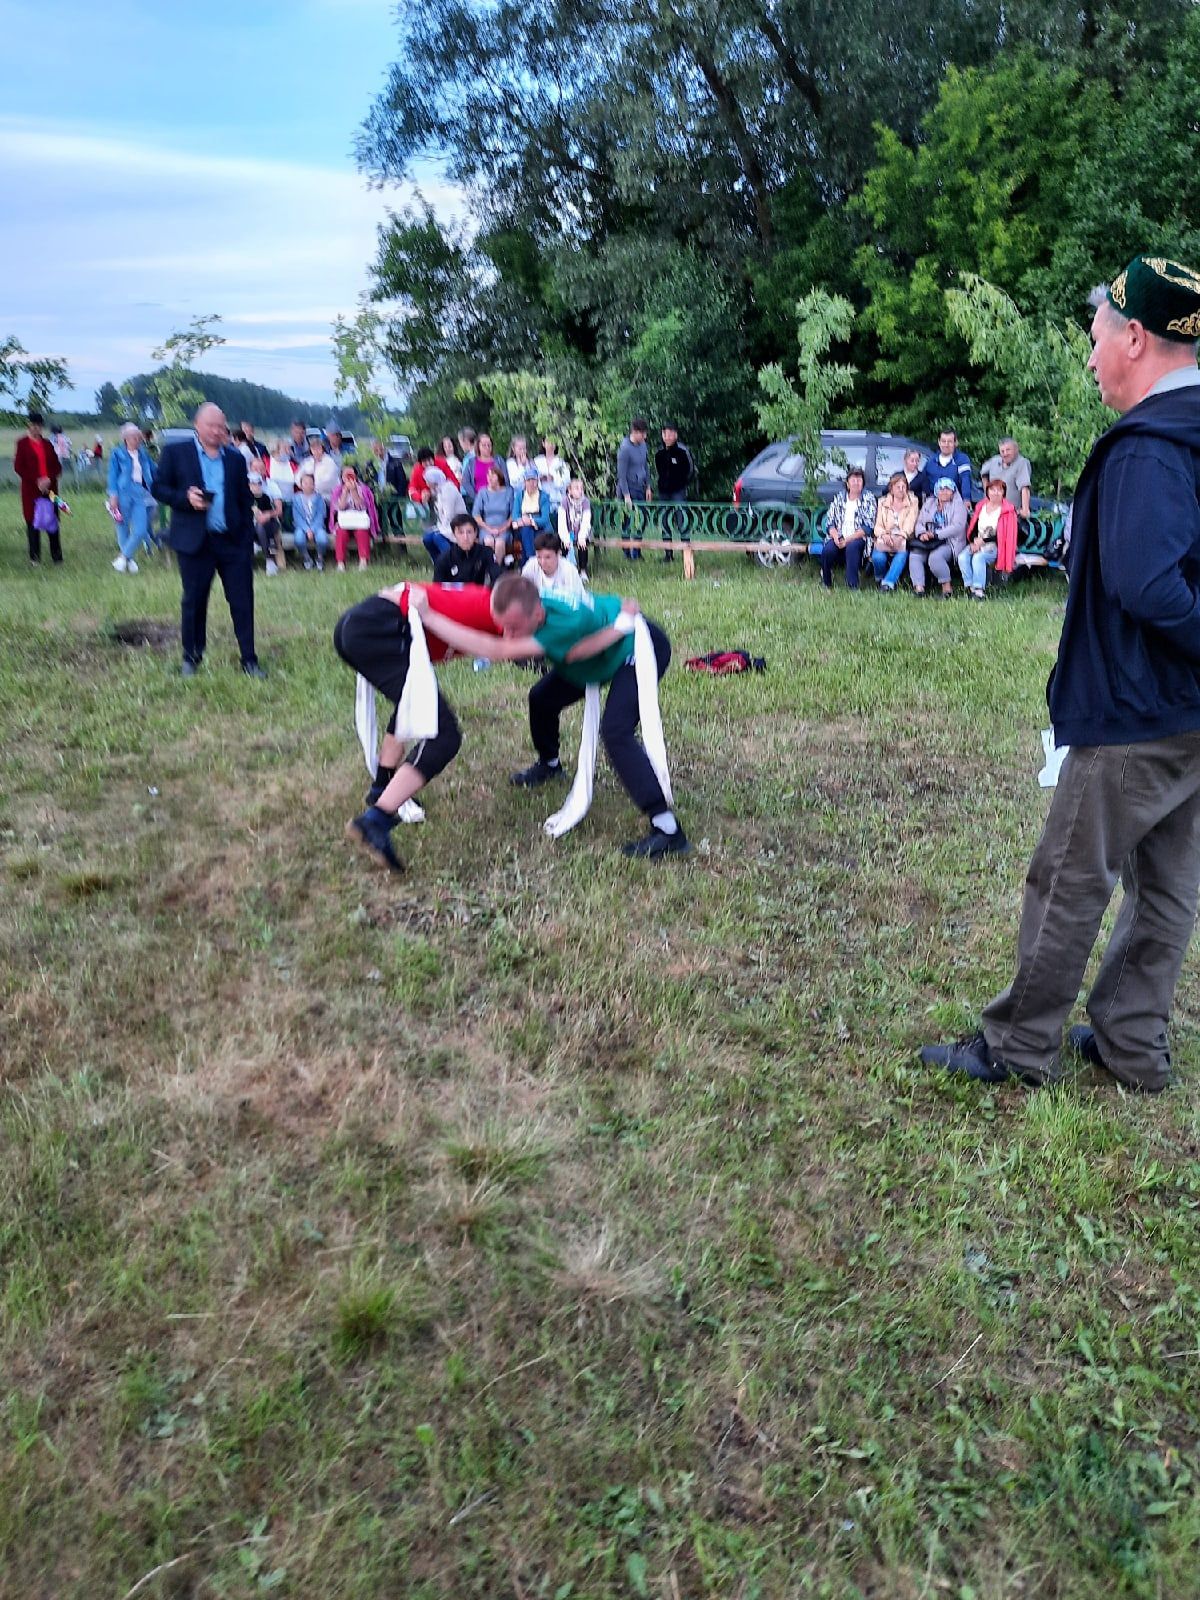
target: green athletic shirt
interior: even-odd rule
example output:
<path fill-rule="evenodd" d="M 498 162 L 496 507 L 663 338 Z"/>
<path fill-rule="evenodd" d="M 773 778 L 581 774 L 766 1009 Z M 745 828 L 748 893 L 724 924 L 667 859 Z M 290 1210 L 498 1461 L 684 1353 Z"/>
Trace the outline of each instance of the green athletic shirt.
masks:
<path fill-rule="evenodd" d="M 574 645 L 591 634 L 613 625 L 621 612 L 622 601 L 618 596 L 594 594 L 586 590 L 578 601 L 572 601 L 546 595 L 541 600 L 546 614 L 544 622 L 534 637 L 561 676 L 576 686 L 608 683 L 633 654 L 634 642 L 632 633 L 622 637 L 597 655 L 569 664 L 564 658 Z"/>

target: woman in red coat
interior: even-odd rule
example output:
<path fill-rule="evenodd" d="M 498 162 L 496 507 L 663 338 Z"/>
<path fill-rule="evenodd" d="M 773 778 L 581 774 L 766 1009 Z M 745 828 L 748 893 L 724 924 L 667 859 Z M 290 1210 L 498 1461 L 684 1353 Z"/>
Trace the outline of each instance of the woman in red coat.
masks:
<path fill-rule="evenodd" d="M 37 564 L 41 558 L 41 536 L 34 524 L 34 506 L 38 497 L 57 490 L 60 473 L 60 464 L 54 447 L 43 436 L 44 418 L 38 411 L 30 410 L 27 433 L 18 440 L 14 456 L 14 471 L 20 482 L 23 514 L 27 530 L 29 560 Z M 60 535 L 56 532 L 48 535 L 51 557 L 54 563 L 62 563 Z"/>

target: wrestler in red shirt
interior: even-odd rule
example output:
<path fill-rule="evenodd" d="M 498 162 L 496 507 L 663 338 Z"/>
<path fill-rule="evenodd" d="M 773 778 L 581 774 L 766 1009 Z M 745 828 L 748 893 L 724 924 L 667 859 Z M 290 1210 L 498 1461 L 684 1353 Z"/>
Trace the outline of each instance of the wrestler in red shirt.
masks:
<path fill-rule="evenodd" d="M 395 735 L 396 713 L 391 716 L 380 750 L 374 783 L 368 793 L 366 811 L 347 824 L 347 834 L 392 871 L 403 870 L 392 846 L 390 834 L 399 819 L 400 808 L 445 768 L 461 748 L 461 735 L 454 713 L 438 686 L 438 734 L 416 742 L 407 753 Z M 400 584 L 356 605 L 343 614 L 334 628 L 334 647 L 343 660 L 398 707 L 409 675 L 412 631 L 408 618 L 410 585 Z M 423 585 L 430 609 L 467 627 L 500 636 L 500 630 L 491 616 L 490 591 L 478 585 Z M 447 660 L 456 653 L 431 633 L 425 636 L 431 663 Z"/>
<path fill-rule="evenodd" d="M 39 562 L 41 557 L 40 531 L 34 527 L 34 505 L 38 496 L 57 491 L 61 468 L 55 448 L 42 435 L 44 417 L 34 409 L 28 414 L 28 431 L 17 441 L 13 463 L 14 471 L 20 482 L 23 515 L 26 524 L 29 558 L 31 562 Z M 52 561 L 56 563 L 63 561 L 59 534 L 51 532 L 48 536 Z"/>

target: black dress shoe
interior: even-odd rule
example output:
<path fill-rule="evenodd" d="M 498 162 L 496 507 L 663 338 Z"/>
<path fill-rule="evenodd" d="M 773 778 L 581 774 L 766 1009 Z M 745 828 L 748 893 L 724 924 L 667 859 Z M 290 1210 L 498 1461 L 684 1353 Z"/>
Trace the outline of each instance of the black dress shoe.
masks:
<path fill-rule="evenodd" d="M 561 764 L 550 765 L 539 758 L 527 768 L 512 774 L 510 780 L 513 785 L 529 788 L 537 787 L 548 782 L 565 778 L 565 772 Z"/>
<path fill-rule="evenodd" d="M 268 675 L 265 669 L 257 662 L 242 662 L 242 673 L 248 677 L 261 680 L 265 680 Z"/>

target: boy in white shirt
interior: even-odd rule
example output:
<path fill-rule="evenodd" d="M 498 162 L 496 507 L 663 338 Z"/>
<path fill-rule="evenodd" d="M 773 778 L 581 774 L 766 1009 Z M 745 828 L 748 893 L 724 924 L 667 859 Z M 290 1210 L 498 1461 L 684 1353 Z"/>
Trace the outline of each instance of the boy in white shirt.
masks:
<path fill-rule="evenodd" d="M 540 598 L 548 595 L 576 604 L 583 595 L 583 584 L 576 566 L 565 559 L 558 535 L 547 530 L 536 534 L 534 541 L 535 554 L 523 566 L 521 576 L 530 580 L 537 586 Z"/>

